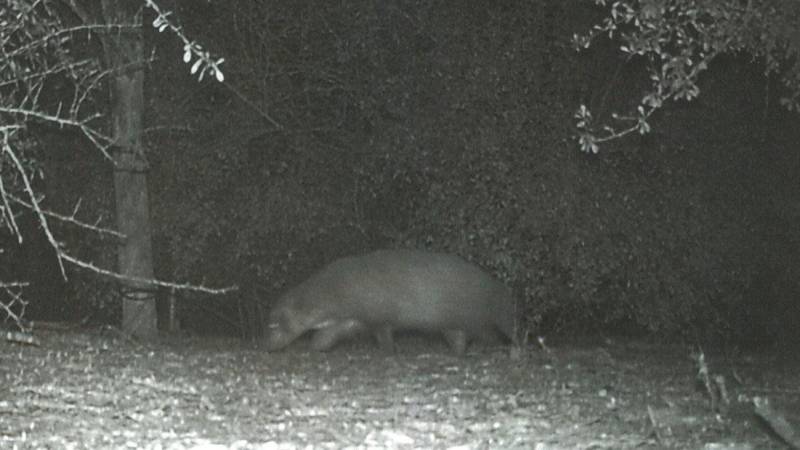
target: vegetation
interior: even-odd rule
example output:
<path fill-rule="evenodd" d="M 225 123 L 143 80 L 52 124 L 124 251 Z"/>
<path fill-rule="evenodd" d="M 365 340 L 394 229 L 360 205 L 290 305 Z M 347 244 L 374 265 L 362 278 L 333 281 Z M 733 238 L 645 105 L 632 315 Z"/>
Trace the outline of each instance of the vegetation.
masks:
<path fill-rule="evenodd" d="M 310 0 L 166 1 L 102 0 L 84 4 L 82 0 L 0 0 L 0 318 L 5 320 L 0 347 L 2 442 L 11 447 L 290 448 L 314 446 L 443 447 L 766 448 L 777 445 L 798 446 L 797 354 L 800 286 L 800 168 L 795 10 L 791 0 L 590 2 L 578 0 L 516 2 L 392 0 Z M 263 313 L 281 293 L 336 257 L 387 247 L 409 247 L 457 253 L 483 266 L 513 289 L 527 341 L 510 349 L 474 347 L 457 359 L 447 354 L 443 343 L 417 335 L 398 336 L 398 353 L 379 357 L 370 341 L 343 342 L 328 353 L 304 353 L 302 339 L 284 353 L 265 352 L 262 343 L 230 336 L 259 337 Z M 176 308 L 184 332 L 159 342 L 135 339 L 155 333 L 155 298 Z M 585 152 L 577 151 L 572 120 L 579 104 L 577 138 Z M 235 285 L 238 291 L 222 291 L 205 287 Z M 667 337 L 665 344 L 641 338 Z M 202 36 L 202 47 L 186 36 Z"/>
<path fill-rule="evenodd" d="M 731 42 L 723 39 L 725 11 L 702 1 L 691 15 L 688 2 L 615 2 L 610 11 L 581 1 L 531 2 L 513 7 L 475 2 L 464 5 L 413 2 L 175 1 L 174 13 L 144 9 L 144 42 L 156 52 L 146 66 L 143 143 L 148 168 L 156 279 L 242 287 L 198 312 L 197 294 L 179 294 L 185 328 L 259 334 L 261 312 L 281 292 L 335 257 L 381 247 L 418 247 L 458 253 L 483 265 L 514 288 L 532 333 L 591 327 L 617 332 L 679 334 L 693 341 L 713 335 L 736 336 L 758 329 L 773 342 L 791 330 L 793 297 L 798 291 L 797 168 L 795 116 L 780 107 L 771 79 L 783 77 L 785 106 L 793 107 L 794 47 L 779 27 L 759 36 L 754 30 L 772 17 L 788 24 L 794 16 L 769 14 L 769 4 L 752 1 L 731 19 L 754 27 Z M 93 52 L 99 44 L 79 24 L 76 33 L 42 48 L 42 55 L 68 55 L 72 64 L 47 66 L 54 76 L 30 91 L 24 83 L 4 85 L 3 113 L 21 125 L 6 132 L 8 142 L 44 199 L 44 211 L 72 211 L 78 199 L 83 199 L 74 220 L 97 227 L 95 217 L 110 215 L 108 159 L 72 156 L 96 140 L 103 149 L 110 142 L 101 131 L 104 70 Z M 59 249 L 104 267 L 114 266 L 99 243 L 66 231 L 53 235 Z M 570 121 L 580 103 L 587 105 L 578 130 L 584 150 L 627 129 L 654 131 L 640 138 L 606 143 L 608 151 L 591 157 L 574 151 Z M 599 135 L 588 113 L 627 109 L 632 99 L 645 110 L 630 126 Z M 107 291 L 93 280 L 70 277 L 68 299 L 97 299 L 89 310 L 113 303 Z M 79 132 L 64 137 L 60 130 L 10 110 L 26 99 L 40 99 L 37 112 L 58 117 Z M 24 192 L 24 181 L 15 165 L 2 164 L 6 192 Z M 572 38 L 600 23 L 580 44 L 593 43 L 591 51 L 575 54 Z M 203 49 L 162 29 L 203 37 Z M 0 71 L 24 78 L 27 59 Z M 623 41 L 627 52 L 619 58 L 620 44 L 596 41 L 609 33 Z M 29 42 L 47 42 L 48 27 L 41 24 Z M 702 86 L 704 95 L 687 105 L 668 104 L 667 99 L 695 98 Z M 58 107 L 60 98 L 81 99 L 77 108 Z M 753 66 L 745 50 L 767 65 Z M 55 153 L 62 148 L 61 160 L 38 157 Z M 759 306 L 766 297 L 772 306 L 767 314 Z M 96 174 L 90 183 L 75 174 Z M 189 71 L 180 60 L 189 51 Z M 774 69 L 770 78 L 763 77 L 763 67 Z M 61 11 L 42 9 L 42 18 Z M 674 37 L 688 35 L 681 47 Z"/>
<path fill-rule="evenodd" d="M 628 61 L 642 59 L 646 67 L 650 83 L 633 114 L 612 116 L 623 128 L 605 126 L 601 133 L 594 129 L 591 112 L 582 104 L 576 115 L 581 147 L 584 151 L 598 153 L 599 143 L 622 137 L 633 132 L 644 134 L 650 131 L 649 118 L 669 100 L 683 100 L 690 101 L 700 95 L 699 78 L 714 60 L 723 55 L 737 53 L 748 54 L 763 67 L 765 76 L 779 79 L 783 89 L 780 103 L 790 111 L 800 111 L 800 40 L 796 32 L 800 16 L 800 4 L 792 0 L 723 0 L 671 0 L 619 1 L 595 0 L 596 4 L 608 8 L 609 14 L 587 34 L 576 34 L 573 39 L 578 48 L 587 48 L 601 36 L 615 37 Z"/>
<path fill-rule="evenodd" d="M 151 285 L 213 292 L 209 288 L 158 281 L 153 278 L 147 191 L 141 137 L 143 62 L 140 16 L 135 4 L 105 0 L 100 5 L 87 8 L 80 2 L 61 2 L 6 0 L 0 10 L 0 34 L 3 58 L 0 62 L 0 101 L 2 152 L 0 156 L 0 224 L 3 228 L 1 249 L 10 262 L 0 274 L 0 289 L 6 298 L 0 301 L 0 308 L 22 332 L 29 328 L 23 319 L 28 303 L 21 290 L 29 284 L 25 277 L 42 273 L 40 260 L 26 267 L 23 262 L 30 257 L 30 249 L 22 246 L 24 240 L 37 236 L 36 227 L 42 232 L 62 279 L 68 279 L 67 264 L 122 281 L 125 286 L 123 296 L 123 328 L 134 335 L 151 336 L 155 333 L 155 304 L 146 287 Z M 54 127 L 63 131 L 62 138 L 76 132 L 84 139 L 77 145 L 95 150 L 113 167 L 116 204 L 116 225 L 112 227 L 100 217 L 93 221 L 80 209 L 83 198 L 69 198 L 73 205 L 68 215 L 49 208 L 41 194 L 42 186 L 60 163 L 55 146 L 42 139 Z M 145 4 L 158 14 L 153 25 L 161 31 L 169 27 L 185 42 L 184 59 L 187 63 L 196 58 L 191 70 L 202 78 L 206 72 L 221 81 L 220 60 L 214 60 L 197 45 L 189 42 L 151 0 Z M 95 252 L 98 238 L 112 238 L 118 258 L 116 271 L 108 261 L 111 252 L 97 252 L 104 257 L 104 264 L 95 264 L 84 252 Z M 61 228 L 83 230 L 83 251 L 72 249 L 61 237 L 69 233 Z M 91 160 L 91 156 L 73 153 L 66 158 L 81 164 Z M 93 307 L 101 309 L 116 302 L 103 297 Z M 96 205 L 104 199 L 91 198 L 89 216 L 97 214 Z M 74 178 L 76 174 L 61 173 L 66 178 Z M 99 174 L 100 170 L 92 166 L 92 172 Z"/>

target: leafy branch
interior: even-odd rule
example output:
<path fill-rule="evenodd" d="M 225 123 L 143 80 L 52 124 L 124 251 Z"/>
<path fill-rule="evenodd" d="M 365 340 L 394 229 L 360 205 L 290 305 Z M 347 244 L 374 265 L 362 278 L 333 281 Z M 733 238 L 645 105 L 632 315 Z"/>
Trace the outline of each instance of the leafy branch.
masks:
<path fill-rule="evenodd" d="M 641 57 L 646 60 L 650 86 L 641 98 L 635 112 L 628 114 L 611 114 L 617 125 L 595 125 L 590 110 L 585 104 L 581 104 L 574 116 L 576 123 L 579 145 L 584 152 L 598 153 L 600 143 L 620 138 L 634 132 L 646 135 L 651 128 L 648 122 L 651 116 L 669 100 L 692 100 L 700 95 L 699 77 L 720 54 L 746 52 L 763 61 L 766 75 L 779 74 L 787 92 L 780 101 L 783 106 L 792 111 L 800 111 L 800 45 L 795 32 L 800 11 L 800 3 L 789 0 L 770 1 L 762 0 L 749 0 L 745 3 L 737 0 L 710 1 L 700 0 L 621 0 L 610 3 L 606 0 L 594 0 L 595 4 L 608 8 L 608 16 L 586 33 L 573 35 L 573 44 L 577 50 L 588 49 L 598 39 L 605 36 L 620 42 L 619 50 L 628 55 L 628 60 Z"/>
<path fill-rule="evenodd" d="M 152 26 L 160 32 L 170 29 L 184 44 L 184 48 L 183 61 L 188 64 L 194 60 L 190 70 L 190 74 L 198 74 L 198 81 L 202 81 L 206 73 L 215 77 L 217 81 L 224 82 L 224 76 L 219 66 L 224 62 L 224 58 L 213 59 L 210 53 L 202 48 L 198 43 L 189 40 L 181 28 L 169 20 L 170 12 L 165 12 L 159 8 L 157 4 L 152 0 L 145 0 L 145 5 L 155 11 L 158 16 L 152 21 Z"/>

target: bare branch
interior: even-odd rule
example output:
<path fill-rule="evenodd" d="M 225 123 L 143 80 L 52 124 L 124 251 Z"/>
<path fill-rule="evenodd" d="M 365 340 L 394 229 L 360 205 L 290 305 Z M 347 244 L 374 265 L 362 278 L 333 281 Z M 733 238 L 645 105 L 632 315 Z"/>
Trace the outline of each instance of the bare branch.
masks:
<path fill-rule="evenodd" d="M 57 258 L 62 275 L 66 280 L 66 274 L 62 260 L 58 254 L 60 253 L 60 246 L 54 237 L 50 229 L 46 216 L 41 210 L 28 176 L 21 162 L 9 144 L 9 133 L 4 131 L 3 135 L 2 152 L 8 155 L 18 172 L 24 185 L 24 189 L 30 198 L 32 207 L 39 219 L 39 223 L 52 247 L 57 250 Z"/>
<path fill-rule="evenodd" d="M 73 257 L 59 249 L 60 257 L 69 262 L 77 266 L 114 279 L 131 282 L 181 290 L 206 293 L 207 294 L 218 295 L 232 292 L 238 290 L 238 286 L 234 285 L 222 288 L 211 288 L 201 285 L 196 285 L 189 283 L 175 283 L 154 279 L 126 276 L 100 267 Z"/>
<path fill-rule="evenodd" d="M 29 303 L 22 298 L 20 290 L 29 285 L 29 283 L 21 282 L 0 282 L 0 288 L 11 300 L 7 302 L 0 301 L 0 310 L 4 311 L 9 319 L 15 322 L 18 328 L 22 331 L 28 331 L 28 327 L 25 326 L 25 323 L 22 319 L 26 308 Z M 14 312 L 14 305 L 19 305 L 20 312 Z"/>
<path fill-rule="evenodd" d="M 108 148 L 112 145 L 112 139 L 87 125 L 87 123 L 103 116 L 98 112 L 86 118 L 79 120 L 69 118 L 61 117 L 59 113 L 53 115 L 42 112 L 25 109 L 0 106 L 0 112 L 19 115 L 26 117 L 33 117 L 63 126 L 75 127 L 82 131 L 85 136 L 89 139 L 108 160 L 113 161 L 113 159 L 108 152 Z"/>
<path fill-rule="evenodd" d="M 49 41 L 54 40 L 62 35 L 75 33 L 81 31 L 104 31 L 112 29 L 120 30 L 127 29 L 134 29 L 139 28 L 134 24 L 86 24 L 53 31 L 39 39 L 30 42 L 23 46 L 19 47 L 5 55 L 6 58 L 12 58 L 24 54 L 28 54 L 34 52 L 37 47 L 44 46 Z"/>
<path fill-rule="evenodd" d="M 11 288 L 20 288 L 29 286 L 30 283 L 26 282 L 4 282 L 0 281 L 0 288 L 4 289 Z"/>
<path fill-rule="evenodd" d="M 60 64 L 56 66 L 48 68 L 47 70 L 30 73 L 27 73 L 16 78 L 10 79 L 0 82 L 0 87 L 15 85 L 21 82 L 30 82 L 34 80 L 38 80 L 67 71 L 73 72 L 75 69 L 79 69 L 90 64 L 92 62 L 87 60 L 83 60 L 67 64 Z"/>
<path fill-rule="evenodd" d="M 22 244 L 22 235 L 19 230 L 14 214 L 8 202 L 9 195 L 6 190 L 2 177 L 0 177 L 0 197 L 2 197 L 3 207 L 3 211 L 2 215 L 6 224 L 8 224 L 9 229 L 13 235 L 17 236 L 18 243 Z"/>
<path fill-rule="evenodd" d="M 125 239 L 125 235 L 115 230 L 94 225 L 75 219 L 80 205 L 80 199 L 76 204 L 76 205 L 71 215 L 67 216 L 45 209 L 41 209 L 45 215 L 59 220 L 63 222 L 67 222 L 79 227 L 102 234 L 107 234 L 121 239 Z M 28 202 L 11 194 L 8 194 L 8 199 L 29 209 L 33 210 L 34 206 Z"/>
<path fill-rule="evenodd" d="M 83 8 L 77 0 L 62 1 L 84 22 L 79 26 L 64 27 L 58 12 L 50 9 L 47 1 L 35 0 L 21 6 L 20 15 L 31 14 L 48 25 L 36 29 L 31 33 L 26 33 L 28 22 L 10 23 L 4 30 L 6 38 L 11 33 L 21 33 L 20 42 L 4 51 L 0 66 L 4 74 L 0 87 L 4 92 L 0 105 L 0 114 L 6 123 L 0 124 L 0 163 L 7 163 L 4 177 L 0 177 L 0 218 L 21 243 L 24 230 L 20 228 L 15 215 L 26 208 L 35 216 L 50 245 L 55 251 L 62 277 L 66 278 L 66 263 L 117 280 L 144 285 L 212 294 L 222 294 L 236 290 L 236 286 L 215 288 L 199 285 L 128 276 L 98 266 L 69 254 L 62 243 L 57 240 L 52 228 L 53 219 L 93 233 L 122 239 L 126 236 L 114 229 L 101 226 L 99 219 L 94 225 L 78 218 L 81 202 L 76 203 L 71 213 L 62 214 L 44 208 L 43 199 L 34 189 L 34 169 L 35 155 L 26 154 L 25 141 L 17 141 L 17 131 L 26 129 L 26 121 L 40 121 L 60 127 L 67 127 L 79 130 L 112 164 L 117 165 L 109 151 L 115 139 L 103 133 L 99 124 L 104 115 L 88 108 L 89 101 L 109 75 L 140 67 L 148 62 L 146 59 L 104 69 L 96 58 L 82 58 L 71 52 L 72 36 L 100 36 L 101 44 L 110 33 L 122 33 L 141 26 L 137 23 L 99 24 L 93 11 Z M 0 316 L 4 312 L 24 330 L 23 317 L 27 303 L 23 298 L 21 290 L 28 283 L 12 282 L 0 282 Z M 68 78 L 72 83 L 70 94 L 62 102 L 43 105 L 40 100 L 46 80 L 55 76 Z M 219 68 L 224 59 L 211 60 L 211 55 L 186 38 L 178 27 L 169 24 L 187 47 L 206 62 L 206 67 L 202 70 L 215 75 L 219 81 L 223 78 Z M 148 6 L 156 10 L 159 18 L 164 19 L 169 15 L 157 9 L 154 3 L 148 1 Z"/>

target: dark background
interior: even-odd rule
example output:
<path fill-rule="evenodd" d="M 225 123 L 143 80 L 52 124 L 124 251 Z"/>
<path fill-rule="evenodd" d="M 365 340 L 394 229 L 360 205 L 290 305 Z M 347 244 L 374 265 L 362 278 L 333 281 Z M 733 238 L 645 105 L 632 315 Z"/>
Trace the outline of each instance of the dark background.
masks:
<path fill-rule="evenodd" d="M 175 36 L 146 27 L 146 41 L 156 56 L 147 73 L 147 141 L 157 278 L 241 287 L 235 294 L 213 298 L 178 292 L 182 328 L 195 333 L 235 333 L 247 337 L 259 336 L 264 312 L 280 293 L 335 257 L 386 247 L 412 247 L 457 253 L 483 266 L 514 289 L 523 307 L 525 323 L 537 334 L 577 331 L 786 346 L 798 342 L 800 275 L 800 158 L 797 116 L 780 110 L 778 84 L 764 77 L 759 62 L 744 56 L 717 59 L 701 80 L 702 96 L 691 103 L 670 104 L 654 117 L 652 134 L 609 143 L 596 155 L 582 154 L 573 138 L 572 113 L 585 102 L 601 121 L 637 103 L 648 79 L 636 60 L 626 65 L 611 41 L 577 54 L 570 38 L 590 28 L 604 13 L 584 0 L 508 1 L 216 1 L 178 0 L 161 5 L 174 10 L 186 33 L 214 54 L 224 56 L 225 86 L 210 79 L 197 83 L 181 60 L 182 48 Z M 71 272 L 67 285 L 59 280 L 45 242 L 26 242 L 23 271 L 33 278 L 29 318 L 118 321 L 119 303 L 112 284 L 85 273 Z M 43 188 L 51 208 L 69 211 L 77 198 L 83 198 L 83 208 L 113 217 L 111 166 L 78 137 L 43 131 L 46 177 Z M 76 255 L 113 268 L 113 244 L 65 229 L 67 242 Z"/>

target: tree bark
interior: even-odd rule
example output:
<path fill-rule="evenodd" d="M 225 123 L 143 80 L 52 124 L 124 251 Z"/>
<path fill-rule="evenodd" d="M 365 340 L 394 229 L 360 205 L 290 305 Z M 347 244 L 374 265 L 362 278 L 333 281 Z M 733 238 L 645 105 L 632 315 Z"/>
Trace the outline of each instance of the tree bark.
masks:
<path fill-rule="evenodd" d="M 143 67 L 144 58 L 140 8 L 142 3 L 128 0 L 102 0 L 103 13 L 107 24 L 125 24 L 118 30 L 108 32 L 104 44 L 108 66 L 115 70 L 111 88 L 112 118 L 112 134 L 116 142 L 112 154 L 114 161 L 114 184 L 116 204 L 116 215 L 118 230 L 126 236 L 118 248 L 118 272 L 127 277 L 153 279 L 153 263 L 152 240 L 147 183 L 147 165 L 141 140 L 144 102 L 143 97 L 144 72 Z M 154 292 L 145 283 L 129 281 L 122 283 L 122 330 L 134 336 L 147 339 L 157 335 L 157 318 Z"/>

